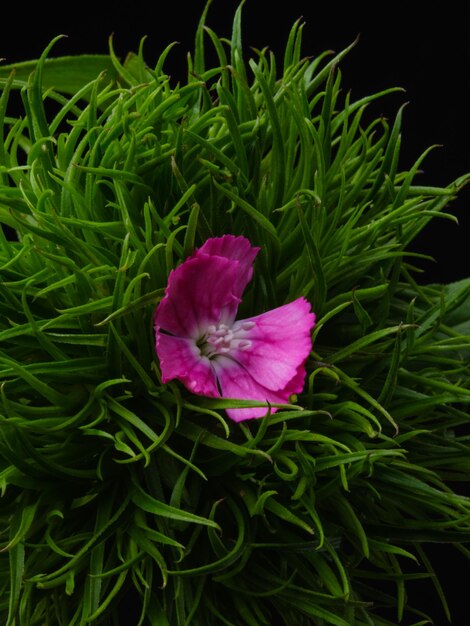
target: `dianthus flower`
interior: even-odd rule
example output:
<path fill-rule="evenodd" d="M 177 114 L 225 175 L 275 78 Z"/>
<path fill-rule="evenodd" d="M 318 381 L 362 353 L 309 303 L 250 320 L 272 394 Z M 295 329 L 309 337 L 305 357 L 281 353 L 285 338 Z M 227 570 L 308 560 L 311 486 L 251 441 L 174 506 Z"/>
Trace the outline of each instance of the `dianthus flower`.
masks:
<path fill-rule="evenodd" d="M 235 320 L 243 291 L 252 277 L 254 260 L 260 249 L 254 246 L 243 236 L 224 235 L 218 238 L 208 239 L 201 248 L 170 273 L 165 294 L 158 306 L 155 315 L 156 349 L 159 358 L 163 384 L 175 378 L 182 382 L 192 393 L 203 396 L 250 400 L 272 403 L 287 403 L 290 397 L 303 389 L 305 377 L 305 362 L 312 348 L 311 331 L 316 319 L 307 300 L 301 297 L 288 304 L 247 319 Z M 266 407 L 226 409 L 229 417 L 236 421 L 262 417 L 268 412 Z"/>

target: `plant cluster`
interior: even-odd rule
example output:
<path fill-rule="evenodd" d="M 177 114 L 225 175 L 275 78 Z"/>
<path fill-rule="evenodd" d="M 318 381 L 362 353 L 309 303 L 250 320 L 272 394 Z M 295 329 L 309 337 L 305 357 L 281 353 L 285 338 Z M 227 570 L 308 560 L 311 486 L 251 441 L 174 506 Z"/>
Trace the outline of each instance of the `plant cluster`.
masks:
<path fill-rule="evenodd" d="M 430 220 L 442 215 L 467 178 L 463 177 L 441 189 L 416 183 L 423 156 L 406 172 L 400 166 L 401 109 L 393 122 L 369 115 L 375 102 L 395 89 L 356 100 L 341 91 L 340 55 L 305 58 L 301 51 L 302 23 L 293 26 L 281 61 L 264 48 L 246 59 L 241 43 L 241 9 L 236 11 L 231 40 L 221 39 L 201 18 L 185 81 L 175 85 L 165 71 L 172 45 L 163 51 L 154 70 L 146 65 L 142 48 L 121 64 L 110 45 L 110 56 L 48 59 L 54 40 L 39 61 L 1 69 L 0 129 L 0 617 L 5 626 L 124 625 L 126 605 L 134 606 L 133 624 L 140 626 L 386 625 L 431 623 L 425 606 L 409 606 L 406 593 L 414 579 L 427 578 L 450 613 L 426 549 L 428 542 L 448 543 L 470 558 L 470 500 L 464 493 L 469 477 L 468 405 L 470 397 L 470 279 L 447 286 L 418 284 L 420 258 L 409 246 Z M 162 385 L 152 320 L 171 272 L 210 237 L 244 234 L 260 251 L 240 309 L 240 319 L 306 297 L 317 316 L 304 391 L 275 413 L 236 424 L 228 419 L 223 409 L 250 406 L 250 401 L 194 396 L 175 380 Z M 20 90 L 24 113 L 13 114 L 8 99 Z M 208 44 L 218 62 L 206 64 Z"/>

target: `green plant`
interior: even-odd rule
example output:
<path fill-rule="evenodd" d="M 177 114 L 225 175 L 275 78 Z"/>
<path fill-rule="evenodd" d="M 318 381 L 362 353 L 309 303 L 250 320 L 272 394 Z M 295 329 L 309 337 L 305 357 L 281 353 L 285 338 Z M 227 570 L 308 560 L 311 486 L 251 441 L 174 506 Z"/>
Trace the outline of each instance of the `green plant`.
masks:
<path fill-rule="evenodd" d="M 171 45 L 163 51 L 154 70 L 146 65 L 142 48 L 122 65 L 110 47 L 110 56 L 47 59 L 55 40 L 37 62 L 2 69 L 3 94 L 0 101 L 0 307 L 0 530 L 0 615 L 7 626 L 122 624 L 123 607 L 132 597 L 138 626 L 269 625 L 388 625 L 409 618 L 415 625 L 429 623 L 425 607 L 408 606 L 405 591 L 414 578 L 429 578 L 449 610 L 426 553 L 427 541 L 448 543 L 470 557 L 470 501 L 454 483 L 469 481 L 468 403 L 470 396 L 470 279 L 447 286 L 418 284 L 415 278 L 421 255 L 410 252 L 410 243 L 432 218 L 453 216 L 443 212 L 468 178 L 463 176 L 445 188 L 422 187 L 415 182 L 424 154 L 408 172 L 399 169 L 401 109 L 394 121 L 367 118 L 375 100 L 394 89 L 355 101 L 340 92 L 342 54 L 305 59 L 301 51 L 302 24 L 294 24 L 281 62 L 265 49 L 246 61 L 241 45 L 241 8 L 235 16 L 231 41 L 219 38 L 201 18 L 185 84 L 173 85 L 164 70 Z M 222 408 L 244 403 L 193 396 L 177 383 L 161 384 L 154 347 L 153 314 L 171 270 L 208 238 L 226 233 L 243 234 L 262 249 L 241 309 L 247 314 L 273 308 L 302 295 L 311 300 L 317 318 L 305 392 L 282 410 L 263 419 L 237 424 L 228 421 Z M 11 115 L 8 102 L 13 89 L 20 89 L 25 116 Z M 210 43 L 219 61 L 215 68 L 205 65 L 205 48 Z"/>

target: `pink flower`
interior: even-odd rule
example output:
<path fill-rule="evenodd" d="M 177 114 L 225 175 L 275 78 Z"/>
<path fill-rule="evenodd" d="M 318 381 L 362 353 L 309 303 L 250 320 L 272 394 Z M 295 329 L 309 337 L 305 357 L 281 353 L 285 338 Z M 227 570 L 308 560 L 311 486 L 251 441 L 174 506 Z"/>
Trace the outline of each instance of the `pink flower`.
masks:
<path fill-rule="evenodd" d="M 170 274 L 165 294 L 155 312 L 156 349 L 160 362 L 163 383 L 177 378 L 194 394 L 210 397 L 224 397 L 274 403 L 288 403 L 290 395 L 298 393 L 303 389 L 305 377 L 305 362 L 312 348 L 311 332 L 315 319 L 309 303 L 302 297 L 288 304 L 244 320 L 235 320 L 243 291 L 253 275 L 253 263 L 259 249 L 242 236 L 225 235 L 219 238 L 208 239 L 205 244 Z M 227 409 L 228 416 L 236 421 L 262 417 L 268 412 L 266 407 Z"/>

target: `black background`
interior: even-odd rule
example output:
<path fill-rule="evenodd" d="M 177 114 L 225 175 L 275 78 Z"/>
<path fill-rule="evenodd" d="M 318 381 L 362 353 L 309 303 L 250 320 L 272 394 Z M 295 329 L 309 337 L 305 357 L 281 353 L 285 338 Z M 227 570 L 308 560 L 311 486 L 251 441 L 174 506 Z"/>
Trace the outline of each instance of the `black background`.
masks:
<path fill-rule="evenodd" d="M 356 98 L 391 87 L 402 86 L 407 93 L 393 94 L 373 105 L 375 114 L 393 117 L 402 103 L 408 102 L 404 116 L 403 133 L 402 168 L 406 169 L 431 145 L 441 145 L 426 158 L 419 183 L 435 186 L 445 185 L 470 170 L 468 143 L 470 139 L 469 90 L 470 48 L 470 11 L 454 2 L 430 4 L 375 3 L 366 7 L 361 3 L 324 3 L 296 0 L 276 4 L 267 0 L 247 0 L 244 9 L 244 46 L 257 48 L 270 47 L 278 56 L 280 62 L 290 28 L 297 18 L 304 17 L 304 54 L 316 55 L 328 49 L 341 51 L 359 36 L 358 43 L 342 63 L 343 85 Z M 128 51 L 136 51 L 143 36 L 147 36 L 144 50 L 147 62 L 152 65 L 166 45 L 174 41 L 181 42 L 167 61 L 166 70 L 176 78 L 184 78 L 186 53 L 193 48 L 194 32 L 205 1 L 176 1 L 146 5 L 134 2 L 125 5 L 81 2 L 62 3 L 55 9 L 47 1 L 31 7 L 10 4 L 1 8 L 0 56 L 8 63 L 36 58 L 55 35 L 68 35 L 56 45 L 52 56 L 85 53 L 107 53 L 108 39 L 113 32 L 115 51 L 123 58 Z M 415 242 L 414 249 L 434 256 L 435 262 L 419 262 L 425 271 L 420 282 L 449 282 L 469 276 L 470 184 L 451 205 L 451 212 L 459 218 L 459 226 L 445 219 L 434 220 Z M 453 551 L 436 545 L 431 552 L 454 613 L 453 626 L 468 625 L 465 604 L 469 575 L 469 563 Z M 230 36 L 232 18 L 238 3 L 234 0 L 214 0 L 206 23 L 221 36 Z M 436 626 L 447 623 L 432 588 L 426 586 L 426 604 L 436 617 Z M 416 595 L 420 595 L 422 587 L 416 584 Z"/>

